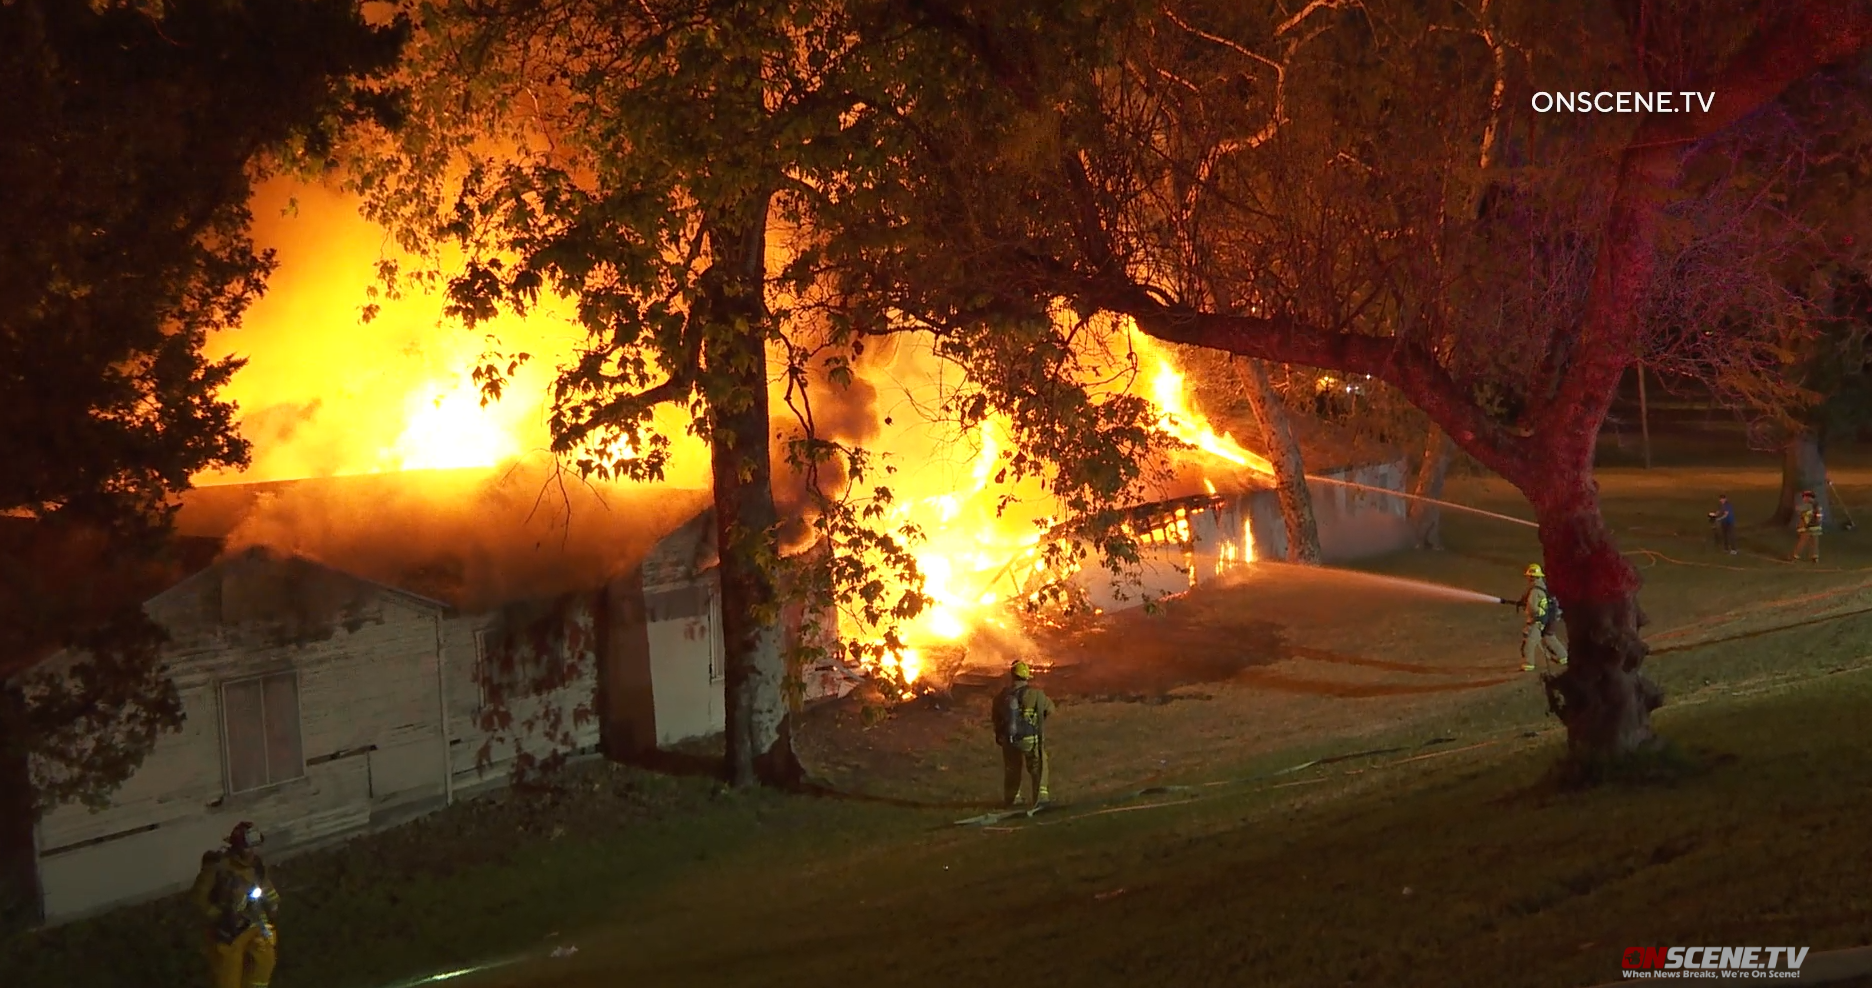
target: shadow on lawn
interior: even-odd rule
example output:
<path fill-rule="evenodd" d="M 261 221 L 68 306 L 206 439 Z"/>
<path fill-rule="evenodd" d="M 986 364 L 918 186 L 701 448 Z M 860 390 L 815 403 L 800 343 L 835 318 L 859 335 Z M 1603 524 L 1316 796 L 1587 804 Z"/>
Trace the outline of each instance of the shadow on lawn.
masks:
<path fill-rule="evenodd" d="M 797 786 L 794 791 L 804 795 L 849 802 L 909 809 L 943 809 L 947 810 L 994 809 L 1002 805 L 997 802 L 982 800 L 920 800 L 843 790 L 826 783 L 809 779 Z"/>
<path fill-rule="evenodd" d="M 1528 806 L 1539 808 L 1558 804 L 1579 795 L 1600 790 L 1626 790 L 1676 787 L 1705 778 L 1740 762 L 1740 757 L 1732 753 L 1681 744 L 1660 737 L 1652 747 L 1620 758 L 1586 761 L 1563 758 L 1555 763 L 1533 784 L 1504 794 L 1489 802 L 1498 806 Z"/>

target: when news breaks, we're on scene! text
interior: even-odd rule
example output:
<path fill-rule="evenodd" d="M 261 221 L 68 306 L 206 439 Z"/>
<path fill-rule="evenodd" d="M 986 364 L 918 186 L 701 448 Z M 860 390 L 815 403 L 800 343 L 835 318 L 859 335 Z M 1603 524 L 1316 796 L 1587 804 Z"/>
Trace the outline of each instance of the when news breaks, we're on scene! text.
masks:
<path fill-rule="evenodd" d="M 1623 952 L 1622 973 L 1626 979 L 1726 979 L 1730 980 L 1797 979 L 1801 978 L 1801 967 L 1809 952 L 1807 947 L 1630 947 Z"/>
<path fill-rule="evenodd" d="M 1582 91 L 1560 92 L 1538 91 L 1531 98 L 1532 108 L 1538 113 L 1675 113 L 1710 112 L 1715 102 L 1715 92 L 1683 91 Z"/>

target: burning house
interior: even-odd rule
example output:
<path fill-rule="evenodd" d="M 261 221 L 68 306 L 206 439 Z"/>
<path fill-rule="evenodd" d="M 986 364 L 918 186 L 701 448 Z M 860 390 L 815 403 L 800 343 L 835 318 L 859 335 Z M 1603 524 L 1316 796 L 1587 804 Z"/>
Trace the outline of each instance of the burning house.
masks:
<path fill-rule="evenodd" d="M 1146 599 L 1181 593 L 1256 560 L 1285 560 L 1289 543 L 1278 495 L 1271 478 L 1251 471 L 1231 480 L 1229 488 L 1142 505 L 1131 512 L 1130 525 L 1143 544 L 1137 583 L 1117 586 L 1093 572 L 1079 582 L 1090 604 L 1108 612 L 1136 606 Z M 1404 491 L 1405 461 L 1399 460 L 1315 471 L 1309 486 L 1324 563 L 1351 561 L 1409 548 L 1414 540 L 1403 497 L 1386 496 L 1385 491 Z"/>
<path fill-rule="evenodd" d="M 600 752 L 624 759 L 723 730 L 722 645 L 711 519 L 703 492 L 663 490 L 575 513 L 570 534 L 540 523 L 500 484 L 447 493 L 462 513 L 449 517 L 439 501 L 406 490 L 420 478 L 402 476 L 202 490 L 183 507 L 182 528 L 221 539 L 230 549 L 149 598 L 144 608 L 170 636 L 163 655 L 188 717 L 181 732 L 165 736 L 104 810 L 62 806 L 40 820 L 34 839 L 43 917 L 54 923 L 184 888 L 201 858 L 240 819 L 257 822 L 275 856 L 404 822 L 506 781 L 517 760 Z M 808 691 L 838 688 L 823 672 L 809 680 Z"/>

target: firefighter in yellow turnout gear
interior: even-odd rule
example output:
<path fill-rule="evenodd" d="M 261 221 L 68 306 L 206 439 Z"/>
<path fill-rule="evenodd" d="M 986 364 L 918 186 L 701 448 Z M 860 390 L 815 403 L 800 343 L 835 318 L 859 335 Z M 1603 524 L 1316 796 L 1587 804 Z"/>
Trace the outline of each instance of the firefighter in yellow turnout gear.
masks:
<path fill-rule="evenodd" d="M 1546 587 L 1543 568 L 1538 564 L 1530 564 L 1524 571 L 1528 581 L 1527 589 L 1519 600 L 1500 599 L 1502 603 L 1519 608 L 1524 614 L 1524 627 L 1521 671 L 1534 671 L 1543 652 L 1560 666 L 1568 665 L 1568 656 L 1565 644 L 1554 634 L 1554 629 L 1561 616 L 1560 608 Z"/>
<path fill-rule="evenodd" d="M 1807 551 L 1811 550 L 1813 562 L 1817 564 L 1819 560 L 1819 541 L 1824 525 L 1822 509 L 1818 505 L 1814 491 L 1802 491 L 1797 526 L 1797 540 L 1792 559 L 1799 562 Z"/>
<path fill-rule="evenodd" d="M 190 896 L 204 919 L 205 950 L 211 967 L 212 988 L 267 988 L 276 962 L 278 895 L 257 852 L 260 837 L 253 832 L 253 823 L 241 822 L 229 836 L 226 848 L 205 854 Z"/>
<path fill-rule="evenodd" d="M 1034 792 L 1033 803 L 1036 809 L 1049 803 L 1049 760 L 1046 748 L 1044 725 L 1055 709 L 1054 704 L 1039 688 L 1032 685 L 1032 670 L 1027 662 L 1014 663 L 1011 672 L 1013 682 L 996 697 L 994 723 L 997 741 L 1002 749 L 1004 769 L 1004 803 L 1010 807 L 1020 806 L 1024 775 L 1031 779 Z"/>

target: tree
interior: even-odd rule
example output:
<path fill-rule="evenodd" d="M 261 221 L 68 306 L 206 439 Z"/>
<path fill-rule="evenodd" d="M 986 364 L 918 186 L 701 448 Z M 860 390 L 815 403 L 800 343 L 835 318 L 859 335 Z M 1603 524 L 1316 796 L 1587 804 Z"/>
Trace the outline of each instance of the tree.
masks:
<path fill-rule="evenodd" d="M 1155 6 L 1112 6 L 1043 18 L 957 3 L 927 5 L 957 52 L 947 90 L 900 101 L 928 164 L 894 204 L 900 237 L 863 260 L 921 288 L 902 290 L 948 325 L 992 321 L 1024 299 L 1062 300 L 1080 314 L 1115 313 L 1160 340 L 1378 378 L 1396 387 L 1466 452 L 1522 490 L 1536 510 L 1550 584 L 1567 611 L 1574 662 L 1547 686 L 1577 762 L 1619 757 L 1654 742 L 1649 716 L 1663 695 L 1642 673 L 1640 581 L 1601 516 L 1592 471 L 1595 440 L 1619 379 L 1641 350 L 1640 311 L 1659 272 L 1660 238 L 1685 165 L 1700 147 L 1822 66 L 1860 52 L 1872 38 L 1872 12 L 1855 3 L 1807 0 L 1723 18 L 1671 3 L 1591 5 L 1557 23 L 1542 12 L 1510 11 L 1493 24 L 1506 37 L 1555 39 L 1533 49 L 1508 89 L 1518 96 L 1537 88 L 1532 80 L 1593 77 L 1609 89 L 1699 91 L 1715 94 L 1708 111 L 1624 117 L 1625 127 L 1586 127 L 1575 117 L 1523 118 L 1515 137 L 1526 165 L 1492 173 L 1505 193 L 1491 198 L 1471 167 L 1446 166 L 1489 125 L 1494 52 L 1476 43 L 1458 4 L 1308 4 L 1299 15 L 1335 40 L 1310 59 L 1264 71 L 1258 52 L 1287 22 L 1244 12 L 1170 17 Z M 1206 183 L 1205 212 L 1173 225 L 1158 190 L 1169 182 Z M 1286 93 L 1282 133 L 1248 154 L 1239 138 L 1259 131 L 1274 90 Z M 1205 117 L 1184 97 L 1189 91 L 1235 93 L 1234 110 Z M 1418 263 L 1435 239 L 1446 252 L 1469 244 L 1439 280 Z M 1443 223 L 1453 187 L 1476 206 L 1472 223 Z M 1222 69 L 1207 36 L 1228 38 L 1244 55 Z M 955 269 L 936 257 L 968 257 L 968 281 L 941 282 Z"/>
<path fill-rule="evenodd" d="M 1868 332 L 1872 332 L 1872 288 L 1863 269 L 1834 269 L 1814 272 L 1828 287 L 1819 333 L 1798 367 L 1800 388 L 1819 397 L 1791 408 L 1782 432 L 1783 468 L 1779 501 L 1769 523 L 1792 527 L 1797 524 L 1800 492 L 1812 489 L 1830 528 L 1836 522 L 1830 506 L 1831 485 L 1824 462 L 1828 443 L 1856 437 L 1872 420 L 1872 356 L 1867 353 Z"/>
<path fill-rule="evenodd" d="M 1287 533 L 1288 561 L 1316 566 L 1322 561 L 1318 531 L 1301 451 L 1285 407 L 1270 381 L 1267 367 L 1261 361 L 1247 360 L 1237 365 L 1242 387 L 1269 452 L 1275 472 L 1278 497 Z"/>
<path fill-rule="evenodd" d="M 386 113 L 391 105 L 373 83 L 396 58 L 400 28 L 368 26 L 345 0 L 181 0 L 165 3 L 22 1 L 0 5 L 0 88 L 8 94 L 0 109 L 0 214 L 9 218 L 0 246 L 0 459 L 0 520 L 11 524 L 0 560 L 0 782 L 0 819 L 29 831 L 38 814 L 64 801 L 99 804 L 136 769 L 158 735 L 182 722 L 176 691 L 156 663 L 160 634 L 139 609 L 167 569 L 172 498 L 200 470 L 245 464 L 248 448 L 233 428 L 234 407 L 216 395 L 241 361 L 209 361 L 201 352 L 208 333 L 233 326 L 262 289 L 274 262 L 248 240 L 250 190 L 270 169 L 317 169 L 327 161 L 335 132 L 366 113 Z M 56 674 L 33 670 L 41 659 L 63 648 L 84 656 Z M 19 834 L 9 834 L 3 851 L 18 851 Z"/>
<path fill-rule="evenodd" d="M 753 2 L 726 5 L 694 0 L 460 0 L 426 5 L 411 70 L 417 112 L 390 141 L 360 148 L 355 179 L 373 217 L 396 229 L 406 247 L 431 261 L 421 280 L 446 285 L 449 312 L 472 326 L 503 310 L 532 312 L 546 295 L 572 300 L 588 339 L 576 363 L 561 370 L 553 395 L 553 452 L 586 476 L 660 480 L 672 446 L 651 420 L 661 405 L 685 409 L 710 447 L 724 633 L 727 777 L 735 786 L 792 782 L 801 770 L 791 748 L 788 657 L 782 651 L 781 520 L 775 504 L 771 381 L 781 379 L 802 433 L 784 447 L 796 471 L 843 488 L 813 499 L 823 550 L 800 558 L 820 570 L 787 580 L 801 592 L 855 603 L 872 623 L 913 615 L 920 604 L 913 567 L 904 572 L 910 591 L 892 598 L 869 564 L 911 566 L 896 536 L 875 526 L 890 492 L 853 498 L 869 462 L 860 451 L 815 433 L 808 378 L 849 384 L 856 352 L 848 326 L 812 316 L 815 279 L 813 202 L 861 186 L 883 161 L 851 80 L 860 67 L 873 74 L 891 31 L 865 4 Z M 495 399 L 519 356 L 487 363 L 475 376 Z M 891 632 L 877 648 L 900 646 Z"/>
<path fill-rule="evenodd" d="M 1674 379 L 1698 383 L 1744 418 L 1754 445 L 1779 451 L 1783 459 L 1781 499 L 1771 524 L 1792 524 L 1800 491 L 1813 489 L 1824 510 L 1829 494 L 1824 454 L 1829 441 L 1852 436 L 1872 417 L 1866 378 L 1867 254 L 1852 234 L 1863 226 L 1872 200 L 1862 190 L 1866 162 L 1872 159 L 1872 102 L 1866 98 L 1866 65 L 1832 67 L 1804 80 L 1729 134 L 1685 180 L 1692 193 L 1669 209 L 1670 218 L 1694 240 L 1694 248 L 1675 252 L 1673 270 L 1659 280 L 1647 307 L 1647 361 L 1672 371 Z"/>

